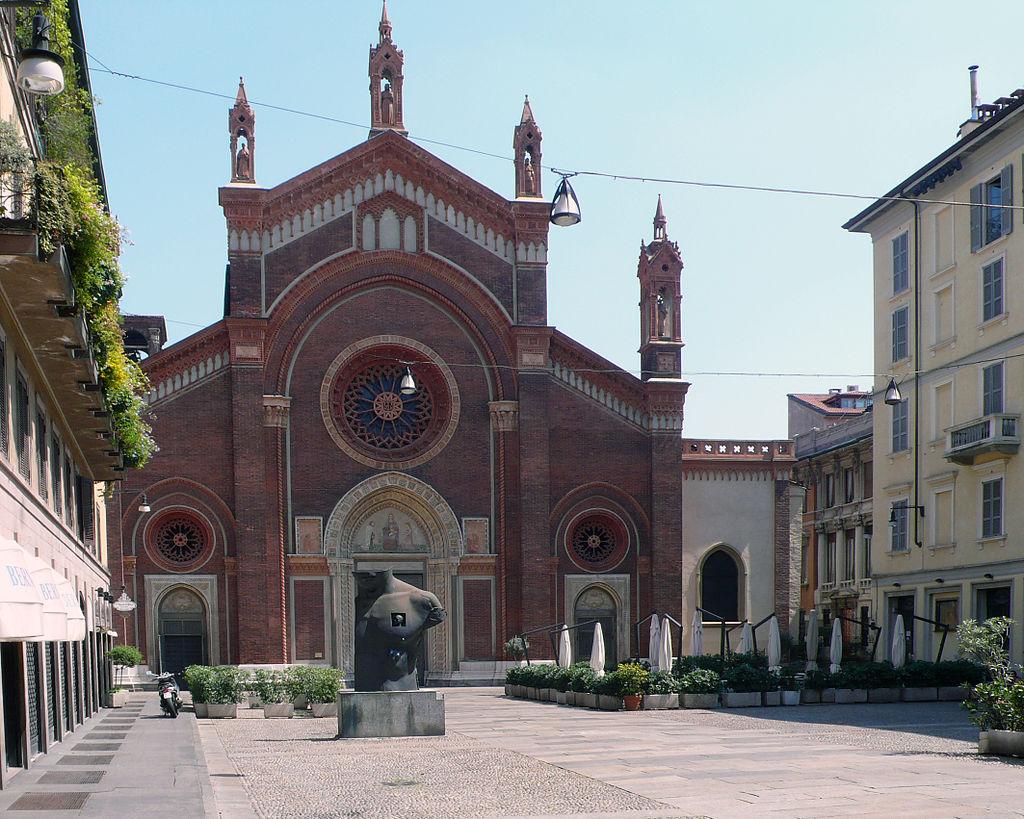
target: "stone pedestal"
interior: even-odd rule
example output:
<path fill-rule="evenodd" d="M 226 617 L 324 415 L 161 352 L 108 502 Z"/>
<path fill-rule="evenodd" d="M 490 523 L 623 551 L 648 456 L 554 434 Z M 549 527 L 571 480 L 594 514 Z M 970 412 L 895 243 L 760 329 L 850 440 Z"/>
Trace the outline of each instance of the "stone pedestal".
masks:
<path fill-rule="evenodd" d="M 372 692 L 341 691 L 338 697 L 338 737 L 343 738 L 371 738 L 417 736 L 436 736 L 445 734 L 444 698 L 442 693 L 433 689 L 423 689 L 415 691 L 394 691 Z"/>

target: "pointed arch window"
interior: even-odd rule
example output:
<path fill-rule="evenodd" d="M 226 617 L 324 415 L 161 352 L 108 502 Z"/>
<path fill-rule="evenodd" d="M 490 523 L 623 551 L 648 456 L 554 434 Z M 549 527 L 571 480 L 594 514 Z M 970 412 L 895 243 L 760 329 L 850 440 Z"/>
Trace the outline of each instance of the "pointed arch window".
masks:
<path fill-rule="evenodd" d="M 731 622 L 738 622 L 740 618 L 740 591 L 741 573 L 737 561 L 730 552 L 722 548 L 717 548 L 710 553 L 704 562 L 701 574 L 701 607 Z"/>

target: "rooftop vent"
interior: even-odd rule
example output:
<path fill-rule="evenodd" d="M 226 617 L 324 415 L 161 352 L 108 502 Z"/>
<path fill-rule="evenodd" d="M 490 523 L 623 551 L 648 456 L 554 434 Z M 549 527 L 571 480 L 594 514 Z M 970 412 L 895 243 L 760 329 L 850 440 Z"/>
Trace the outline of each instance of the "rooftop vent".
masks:
<path fill-rule="evenodd" d="M 859 386 L 857 385 L 847 385 L 846 391 L 850 393 L 857 392 L 859 391 Z"/>

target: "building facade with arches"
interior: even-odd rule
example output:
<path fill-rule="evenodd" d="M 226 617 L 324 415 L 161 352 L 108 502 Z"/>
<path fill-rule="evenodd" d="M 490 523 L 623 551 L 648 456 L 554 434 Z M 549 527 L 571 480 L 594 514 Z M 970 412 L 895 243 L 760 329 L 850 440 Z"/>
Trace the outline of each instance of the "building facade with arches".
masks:
<path fill-rule="evenodd" d="M 439 683 L 494 678 L 508 636 L 545 625 L 591 618 L 603 621 L 608 657 L 629 657 L 631 624 L 651 610 L 678 612 L 682 604 L 682 417 L 687 384 L 681 379 L 680 277 L 683 264 L 659 200 L 652 240 L 642 245 L 638 268 L 642 330 L 639 378 L 610 363 L 548 324 L 547 291 L 549 207 L 540 183 L 542 135 L 528 100 L 513 130 L 512 198 L 498 195 L 406 137 L 403 109 L 404 60 L 385 12 L 370 60 L 372 129 L 367 140 L 279 185 L 258 185 L 254 146 L 257 122 L 242 84 L 229 115 L 230 182 L 218 191 L 226 219 L 228 265 L 224 319 L 145 359 L 159 453 L 110 501 L 111 566 L 140 605 L 127 640 L 141 646 L 149 666 L 175 670 L 189 663 L 330 663 L 352 670 L 353 570 L 383 568 L 438 595 L 450 616 L 428 636 L 423 652 L 428 681 Z M 548 650 L 542 635 L 532 642 L 541 655 Z M 408 375 L 416 388 L 401 390 Z"/>

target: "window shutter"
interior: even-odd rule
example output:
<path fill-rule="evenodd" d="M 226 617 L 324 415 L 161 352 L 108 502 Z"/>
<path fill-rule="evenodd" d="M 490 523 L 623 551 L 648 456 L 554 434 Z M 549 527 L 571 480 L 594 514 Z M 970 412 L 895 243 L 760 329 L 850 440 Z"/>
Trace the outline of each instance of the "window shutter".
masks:
<path fill-rule="evenodd" d="M 983 211 L 981 204 L 982 200 L 982 184 L 972 186 L 970 193 L 970 223 L 971 251 L 976 252 L 982 247 Z"/>
<path fill-rule="evenodd" d="M 82 539 L 86 544 L 93 545 L 95 538 L 94 527 L 95 507 L 94 486 L 93 481 L 83 476 L 79 476 L 80 490 L 80 511 L 82 523 Z"/>
<path fill-rule="evenodd" d="M 1012 164 L 1003 168 L 1000 175 L 1002 204 L 1006 206 L 1013 206 L 1013 168 Z M 1013 211 L 1012 207 L 1004 207 L 1001 211 L 1001 231 L 1002 235 L 1006 235 L 1012 232 L 1013 226 Z"/>

